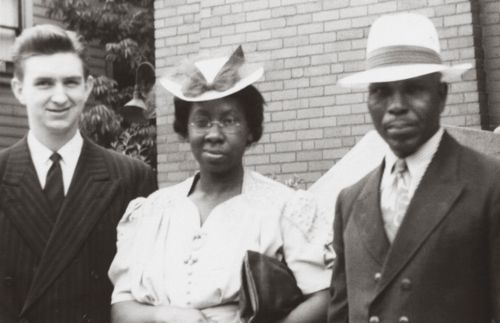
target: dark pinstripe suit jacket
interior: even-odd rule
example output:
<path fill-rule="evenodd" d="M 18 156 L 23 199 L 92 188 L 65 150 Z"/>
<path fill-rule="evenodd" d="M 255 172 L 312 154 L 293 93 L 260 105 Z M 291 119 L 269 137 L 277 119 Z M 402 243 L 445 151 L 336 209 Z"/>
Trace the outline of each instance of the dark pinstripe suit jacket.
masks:
<path fill-rule="evenodd" d="M 50 208 L 39 183 L 29 152 L 26 138 L 0 153 L 0 323 L 15 322 L 65 323 L 80 322 L 110 322 L 110 297 L 112 286 L 107 277 L 107 270 L 115 253 L 116 225 L 130 200 L 138 196 L 145 196 L 156 189 L 156 181 L 151 170 L 141 162 L 104 149 L 85 139 L 80 157 L 68 192 L 56 222 L 51 219 Z"/>

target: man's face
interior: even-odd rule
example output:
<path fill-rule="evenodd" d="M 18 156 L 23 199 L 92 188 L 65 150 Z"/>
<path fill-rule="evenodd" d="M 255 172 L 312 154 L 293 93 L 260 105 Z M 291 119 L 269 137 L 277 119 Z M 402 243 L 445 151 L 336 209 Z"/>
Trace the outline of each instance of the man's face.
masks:
<path fill-rule="evenodd" d="M 368 107 L 375 127 L 378 132 L 384 139 L 395 154 L 401 158 L 411 155 L 439 129 L 439 124 L 440 115 L 444 108 L 447 92 L 447 85 L 440 81 L 441 77 L 440 73 L 435 73 L 400 81 L 381 83 L 371 83 L 369 87 Z"/>
<path fill-rule="evenodd" d="M 76 132 L 78 128 L 78 122 L 86 101 L 92 89 L 92 78 L 84 79 L 83 64 L 77 54 L 61 52 L 49 55 L 40 55 L 27 58 L 24 62 L 24 80 L 12 79 L 12 89 L 19 101 L 26 106 L 30 128 L 39 140 L 47 140 L 53 136 L 69 140 Z"/>

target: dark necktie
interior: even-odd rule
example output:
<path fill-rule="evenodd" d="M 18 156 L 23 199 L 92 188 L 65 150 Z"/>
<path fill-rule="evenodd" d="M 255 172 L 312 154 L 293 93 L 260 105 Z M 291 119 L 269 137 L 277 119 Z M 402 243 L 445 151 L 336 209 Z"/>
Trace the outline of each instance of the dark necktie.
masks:
<path fill-rule="evenodd" d="M 47 174 L 44 192 L 49 202 L 56 217 L 59 212 L 61 206 L 64 199 L 64 190 L 62 172 L 60 164 L 61 157 L 57 152 L 52 154 L 50 158 L 53 162 Z"/>

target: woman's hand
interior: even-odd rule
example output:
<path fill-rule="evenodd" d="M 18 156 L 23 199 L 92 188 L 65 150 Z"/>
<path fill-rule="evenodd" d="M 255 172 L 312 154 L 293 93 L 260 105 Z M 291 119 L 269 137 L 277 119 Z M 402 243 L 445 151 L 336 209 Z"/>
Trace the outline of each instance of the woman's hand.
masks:
<path fill-rule="evenodd" d="M 328 290 L 322 290 L 307 296 L 305 300 L 289 313 L 289 315 L 275 323 L 322 323 L 326 322 L 327 318 L 327 311 L 329 300 L 329 295 Z"/>
<path fill-rule="evenodd" d="M 179 307 L 167 305 L 154 306 L 140 303 L 133 301 L 126 301 L 113 304 L 112 307 L 112 322 L 115 323 L 194 323 L 214 323 L 206 318 L 202 312 L 196 309 Z"/>
<path fill-rule="evenodd" d="M 211 323 L 200 310 L 196 309 L 170 306 L 162 306 L 160 311 L 157 313 L 160 320 L 156 322 L 169 323 L 174 323 L 178 322 L 187 323 Z"/>

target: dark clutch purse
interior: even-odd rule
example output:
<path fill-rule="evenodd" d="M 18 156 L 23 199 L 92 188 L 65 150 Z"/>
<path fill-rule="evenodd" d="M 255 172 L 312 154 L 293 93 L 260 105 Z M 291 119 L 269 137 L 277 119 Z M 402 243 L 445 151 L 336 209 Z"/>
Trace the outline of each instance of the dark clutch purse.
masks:
<path fill-rule="evenodd" d="M 244 259 L 241 273 L 242 275 L 242 285 L 240 291 L 240 315 L 243 322 L 248 323 L 268 323 L 275 322 L 286 315 L 302 302 L 303 295 L 297 284 L 292 272 L 285 263 L 271 257 L 249 250 L 246 254 Z"/>

